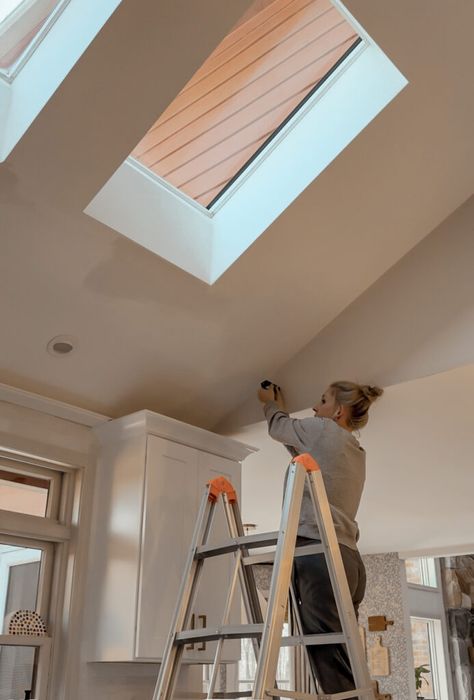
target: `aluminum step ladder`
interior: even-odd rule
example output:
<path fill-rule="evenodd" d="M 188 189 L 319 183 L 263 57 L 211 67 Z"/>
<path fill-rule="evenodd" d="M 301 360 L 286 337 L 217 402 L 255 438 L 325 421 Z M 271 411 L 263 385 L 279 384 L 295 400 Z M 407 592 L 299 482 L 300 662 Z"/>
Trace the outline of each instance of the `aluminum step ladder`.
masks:
<path fill-rule="evenodd" d="M 208 483 L 202 500 L 178 596 L 178 602 L 173 618 L 152 700 L 172 700 L 185 644 L 218 640 L 209 683 L 207 698 L 232 698 L 250 696 L 255 700 L 283 697 L 298 700 L 345 700 L 356 697 L 362 700 L 374 700 L 373 690 L 327 497 L 319 466 L 308 453 L 294 458 L 290 464 L 279 531 L 245 536 L 235 491 L 231 484 L 222 476 Z M 316 681 L 312 686 L 313 693 L 284 690 L 275 686 L 280 647 L 301 645 L 305 652 L 308 645 L 345 643 L 356 687 L 352 690 L 330 694 L 318 691 Z M 291 584 L 293 557 L 322 552 L 325 556 L 341 624 L 341 633 L 303 635 Z M 202 569 L 206 559 L 233 552 L 234 568 L 220 626 L 196 630 L 188 629 L 193 605 Z M 251 638 L 257 661 L 253 692 L 215 692 L 224 639 Z M 305 480 L 309 486 L 322 543 L 295 547 Z M 267 610 L 264 618 L 261 610 L 252 565 L 271 562 L 273 567 Z M 230 537 L 217 545 L 209 545 L 208 541 L 216 506 L 221 496 Z M 229 624 L 230 610 L 238 582 L 240 585 L 247 622 L 246 626 Z M 282 632 L 289 595 L 293 595 L 293 606 L 298 634 L 283 637 Z M 275 551 L 256 554 L 249 551 L 276 544 Z"/>

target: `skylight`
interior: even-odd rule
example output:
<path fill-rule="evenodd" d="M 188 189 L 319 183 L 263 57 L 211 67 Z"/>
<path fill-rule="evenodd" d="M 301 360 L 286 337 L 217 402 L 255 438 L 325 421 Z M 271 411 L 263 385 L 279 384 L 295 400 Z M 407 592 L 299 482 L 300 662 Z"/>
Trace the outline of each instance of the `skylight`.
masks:
<path fill-rule="evenodd" d="M 249 11 L 214 50 L 127 158 L 86 208 L 84 212 L 207 283 L 213 284 L 408 83 L 402 74 L 338 0 L 255 0 Z"/>
<path fill-rule="evenodd" d="M 14 78 L 39 42 L 45 35 L 50 25 L 69 0 L 0 0 L 0 75 L 9 81 Z"/>
<path fill-rule="evenodd" d="M 210 207 L 262 149 L 266 147 L 287 119 L 291 117 L 360 41 L 357 31 L 329 0 L 274 0 L 263 7 L 261 1 L 255 4 L 255 9 L 227 35 L 157 121 L 134 150 L 132 156 L 149 169 L 204 206 Z"/>
<path fill-rule="evenodd" d="M 6 158 L 115 9 L 122 0 L 0 0 L 0 163 Z"/>

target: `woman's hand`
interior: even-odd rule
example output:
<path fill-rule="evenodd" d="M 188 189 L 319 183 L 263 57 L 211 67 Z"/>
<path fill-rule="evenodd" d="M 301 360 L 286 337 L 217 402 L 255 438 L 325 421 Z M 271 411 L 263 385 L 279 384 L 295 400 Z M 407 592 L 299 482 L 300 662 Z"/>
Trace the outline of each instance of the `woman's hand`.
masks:
<path fill-rule="evenodd" d="M 262 403 L 266 403 L 270 401 L 275 401 L 281 410 L 286 411 L 283 395 L 280 388 L 276 384 L 271 384 L 268 388 L 264 389 L 261 386 L 258 391 L 258 398 Z"/>

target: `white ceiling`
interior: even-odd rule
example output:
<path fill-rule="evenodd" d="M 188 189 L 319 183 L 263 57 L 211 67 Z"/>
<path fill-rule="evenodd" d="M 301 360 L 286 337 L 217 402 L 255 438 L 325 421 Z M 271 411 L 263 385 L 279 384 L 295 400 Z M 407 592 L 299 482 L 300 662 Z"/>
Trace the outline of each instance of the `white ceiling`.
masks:
<path fill-rule="evenodd" d="M 378 403 L 372 407 L 368 426 L 361 432 L 360 441 L 367 453 L 367 471 L 366 484 L 358 516 L 361 535 L 359 545 L 363 553 L 391 552 L 438 553 L 474 552 L 474 510 L 471 503 L 474 490 L 474 460 L 472 450 L 474 403 L 474 364 L 466 367 L 388 388 Z M 260 448 L 260 452 L 247 458 L 243 464 L 243 521 L 255 523 L 258 531 L 277 530 L 281 505 L 283 477 L 289 458 L 285 448 L 268 437 L 265 424 L 261 423 L 248 427 L 239 433 L 240 438 Z M 310 410 L 297 415 L 313 415 Z"/>
<path fill-rule="evenodd" d="M 280 368 L 353 301 L 472 194 L 474 178 L 472 67 L 474 4 L 458 0 L 454 8 L 441 0 L 403 0 L 390 4 L 366 0 L 347 2 L 350 9 L 411 83 L 265 233 L 211 289 L 85 215 L 81 212 L 248 3 L 172 0 L 165 2 L 125 0 L 30 128 L 6 163 L 0 165 L 1 245 L 0 272 L 1 382 L 111 415 L 147 408 L 210 428 L 253 394 L 256 381 Z M 78 337 L 80 349 L 70 357 L 55 359 L 46 352 L 47 340 L 61 333 Z"/>

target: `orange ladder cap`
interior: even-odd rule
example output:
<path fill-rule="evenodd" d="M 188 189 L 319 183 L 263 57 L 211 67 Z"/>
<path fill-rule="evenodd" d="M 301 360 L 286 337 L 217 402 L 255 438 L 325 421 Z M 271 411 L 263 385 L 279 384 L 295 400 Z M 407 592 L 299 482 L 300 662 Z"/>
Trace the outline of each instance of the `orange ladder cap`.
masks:
<path fill-rule="evenodd" d="M 209 501 L 213 502 L 217 501 L 221 493 L 226 493 L 230 503 L 233 503 L 237 501 L 237 496 L 234 488 L 230 482 L 223 476 L 220 476 L 215 478 L 208 482 L 209 490 Z"/>
<path fill-rule="evenodd" d="M 293 459 L 293 463 L 294 462 L 304 465 L 303 466 L 307 472 L 312 471 L 320 471 L 319 465 L 315 459 L 308 453 L 304 453 L 297 456 Z"/>

